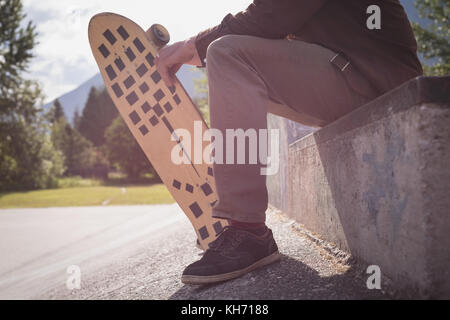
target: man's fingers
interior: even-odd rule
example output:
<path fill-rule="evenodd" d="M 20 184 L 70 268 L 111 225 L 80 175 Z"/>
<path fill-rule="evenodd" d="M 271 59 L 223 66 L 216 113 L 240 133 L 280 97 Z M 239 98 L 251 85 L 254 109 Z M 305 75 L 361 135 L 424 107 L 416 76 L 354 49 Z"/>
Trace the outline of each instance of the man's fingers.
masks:
<path fill-rule="evenodd" d="M 175 82 L 175 75 L 182 65 L 184 63 L 190 60 L 191 53 L 185 50 L 184 42 L 179 42 L 172 45 L 162 48 L 156 58 L 157 69 L 166 85 L 169 87 L 173 86 Z"/>
<path fill-rule="evenodd" d="M 178 64 L 174 64 L 169 70 L 169 75 L 173 78 L 179 70 L 183 64 L 181 63 L 176 63 Z"/>
<path fill-rule="evenodd" d="M 160 57 L 156 57 L 155 62 L 156 62 L 157 70 L 161 76 L 161 77 L 167 86 L 169 87 L 173 85 L 173 82 L 171 78 L 169 68 L 171 67 Z"/>
<path fill-rule="evenodd" d="M 173 86 L 173 81 L 172 77 L 169 72 L 167 68 L 164 68 L 160 73 L 161 76 L 165 84 L 169 87 Z"/>

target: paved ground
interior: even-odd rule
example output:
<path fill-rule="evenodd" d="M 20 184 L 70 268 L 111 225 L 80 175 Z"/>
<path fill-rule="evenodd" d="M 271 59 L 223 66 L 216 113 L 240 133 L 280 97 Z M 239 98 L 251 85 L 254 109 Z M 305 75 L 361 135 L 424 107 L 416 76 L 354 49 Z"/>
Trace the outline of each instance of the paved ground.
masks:
<path fill-rule="evenodd" d="M 195 236 L 187 220 L 177 205 L 154 206 L 65 208 L 0 210 L 0 299 L 10 298 L 41 299 L 387 299 L 380 291 L 366 289 L 366 274 L 359 268 L 341 263 L 336 259 L 293 228 L 293 222 L 274 212 L 268 213 L 268 224 L 273 230 L 283 256 L 281 261 L 265 269 L 256 271 L 239 279 L 212 286 L 185 286 L 179 280 L 184 266 L 200 258 L 201 251 L 194 247 Z M 69 275 L 66 271 L 69 265 L 78 265 L 81 271 L 81 290 L 68 290 L 65 283 Z"/>

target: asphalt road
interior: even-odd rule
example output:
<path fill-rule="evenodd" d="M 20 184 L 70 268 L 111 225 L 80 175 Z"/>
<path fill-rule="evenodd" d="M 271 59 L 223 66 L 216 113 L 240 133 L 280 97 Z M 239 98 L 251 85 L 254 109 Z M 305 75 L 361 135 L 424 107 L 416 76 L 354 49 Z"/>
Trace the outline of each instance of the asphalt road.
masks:
<path fill-rule="evenodd" d="M 126 206 L 0 210 L 0 299 L 228 299 L 388 299 L 380 290 L 369 290 L 366 286 L 367 275 L 361 268 L 341 262 L 294 229 L 292 221 L 279 214 L 272 212 L 268 214 L 268 224 L 272 229 L 284 258 L 279 262 L 235 280 L 212 286 L 187 286 L 180 283 L 180 276 L 185 266 L 201 257 L 201 251 L 194 246 L 195 235 L 187 219 L 177 205 L 158 205 L 154 206 Z M 80 289 L 68 289 L 66 282 L 70 276 L 67 272 L 68 266 L 76 266 L 80 272 Z"/>

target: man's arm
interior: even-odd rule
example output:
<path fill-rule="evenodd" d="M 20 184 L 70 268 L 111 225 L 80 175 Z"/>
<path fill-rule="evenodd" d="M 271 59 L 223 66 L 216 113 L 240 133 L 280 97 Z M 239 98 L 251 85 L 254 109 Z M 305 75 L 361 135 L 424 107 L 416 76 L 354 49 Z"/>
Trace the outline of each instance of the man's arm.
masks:
<path fill-rule="evenodd" d="M 266 38 L 276 39 L 285 38 L 287 35 L 295 32 L 317 12 L 328 0 L 255 0 L 246 10 L 235 15 L 228 14 L 219 25 L 199 33 L 195 39 L 195 43 L 201 62 L 205 59 L 208 46 L 213 41 L 224 35 L 231 34 L 249 35 Z"/>
<path fill-rule="evenodd" d="M 246 10 L 235 15 L 228 14 L 219 25 L 204 31 L 200 33 L 196 36 L 184 41 L 179 42 L 161 49 L 156 60 L 158 70 L 166 84 L 169 86 L 173 85 L 173 77 L 182 64 L 190 64 L 198 66 L 204 65 L 204 61 L 207 49 L 210 43 L 224 35 L 233 34 L 248 35 L 274 39 L 283 38 L 287 35 L 296 31 L 316 13 L 328 0 L 255 0 Z"/>

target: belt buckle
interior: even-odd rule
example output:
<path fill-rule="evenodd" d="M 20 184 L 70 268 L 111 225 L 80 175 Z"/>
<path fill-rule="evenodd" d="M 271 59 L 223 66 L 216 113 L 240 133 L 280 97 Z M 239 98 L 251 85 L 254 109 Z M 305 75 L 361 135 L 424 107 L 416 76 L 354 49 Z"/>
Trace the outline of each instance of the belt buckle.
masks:
<path fill-rule="evenodd" d="M 342 53 L 338 53 L 332 58 L 331 58 L 330 62 L 339 68 L 342 72 L 350 65 L 350 61 L 345 58 L 340 54 Z M 337 60 L 336 60 L 337 58 L 341 58 Z"/>

